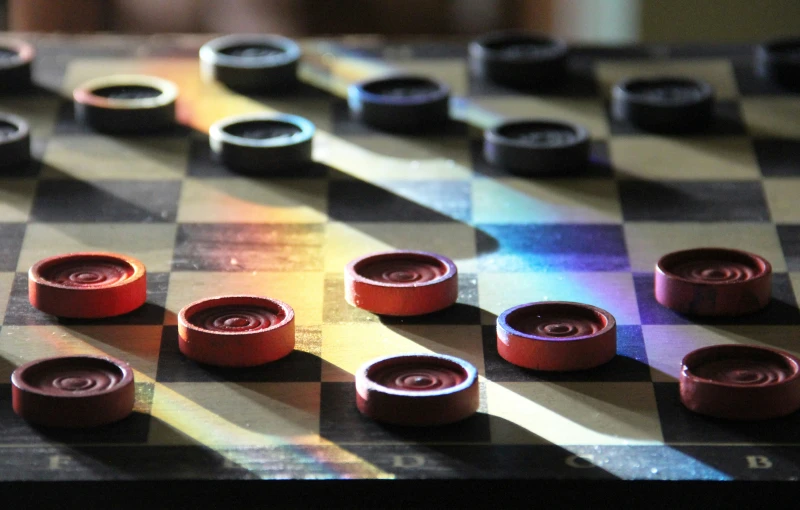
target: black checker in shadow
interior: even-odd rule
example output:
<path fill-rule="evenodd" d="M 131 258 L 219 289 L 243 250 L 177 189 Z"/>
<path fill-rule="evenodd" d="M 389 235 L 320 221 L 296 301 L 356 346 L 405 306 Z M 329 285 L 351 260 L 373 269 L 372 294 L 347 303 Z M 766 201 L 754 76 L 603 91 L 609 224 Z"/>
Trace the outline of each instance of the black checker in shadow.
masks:
<path fill-rule="evenodd" d="M 626 180 L 618 183 L 624 221 L 701 222 L 765 222 L 771 220 L 761 181 L 708 181 L 700 182 L 678 181 L 658 181 Z"/>
<path fill-rule="evenodd" d="M 381 183 L 385 188 L 368 182 L 353 180 L 333 180 L 329 182 L 328 195 L 328 214 L 332 221 L 355 222 L 449 222 L 461 220 L 468 221 L 471 217 L 471 197 L 470 184 L 466 182 L 438 181 L 427 181 L 423 184 L 416 182 L 405 183 L 396 181 Z M 410 194 L 414 201 L 400 194 Z"/>
<path fill-rule="evenodd" d="M 650 370 L 647 359 L 641 327 L 632 325 L 617 326 L 617 356 L 607 363 L 593 369 L 578 371 L 562 372 L 537 371 L 520 367 L 507 361 L 500 356 L 497 349 L 496 327 L 487 325 L 482 327 L 483 339 L 484 365 L 487 379 L 496 382 L 651 382 Z"/>
<path fill-rule="evenodd" d="M 296 328 L 296 349 L 287 356 L 279 360 L 254 367 L 219 367 L 198 363 L 184 356 L 179 350 L 177 326 L 166 326 L 163 331 L 156 380 L 162 382 L 319 382 L 321 378 L 321 330 L 312 328 Z"/>
<path fill-rule="evenodd" d="M 682 315 L 663 306 L 655 300 L 654 287 L 654 275 L 649 273 L 638 273 L 633 275 L 635 291 L 642 325 L 688 325 L 692 324 L 715 325 L 791 325 L 800 324 L 800 313 L 788 273 L 772 273 L 772 298 L 769 304 L 762 310 L 751 314 L 735 317 L 706 317 Z"/>
<path fill-rule="evenodd" d="M 586 167 L 579 170 L 537 175 L 527 175 L 523 178 L 545 180 L 550 179 L 579 178 L 583 179 L 592 178 L 612 178 L 614 173 L 610 160 L 607 141 L 593 140 L 590 146 L 590 155 Z M 487 162 L 483 154 L 483 140 L 473 140 L 470 144 L 472 167 L 475 172 L 481 175 L 489 177 L 501 177 L 518 178 L 523 176 L 516 175 L 500 167 L 494 166 Z"/>
<path fill-rule="evenodd" d="M 489 415 L 480 412 L 460 422 L 444 426 L 430 427 L 406 427 L 381 424 L 362 415 L 356 407 L 355 387 L 354 383 L 341 383 L 323 382 L 321 390 L 320 436 L 330 441 L 344 443 L 350 442 L 359 443 L 401 443 L 408 442 L 429 443 L 490 442 Z"/>
<path fill-rule="evenodd" d="M 777 225 L 777 230 L 786 262 L 789 271 L 800 271 L 800 225 Z"/>
<path fill-rule="evenodd" d="M 695 136 L 742 136 L 747 133 L 738 102 L 732 101 L 717 101 L 714 106 L 713 117 L 709 126 L 705 129 L 696 133 L 691 134 Z M 653 133 L 642 129 L 631 123 L 625 120 L 617 119 L 612 116 L 610 110 L 610 103 L 607 102 L 606 107 L 608 121 L 610 129 L 612 135 L 652 135 Z"/>
<path fill-rule="evenodd" d="M 322 271 L 324 224 L 231 224 L 179 224 L 177 234 L 172 269 L 176 271 L 224 271 L 237 272 L 260 271 Z"/>
<path fill-rule="evenodd" d="M 154 385 L 149 383 L 135 383 L 136 393 L 136 410 L 123 420 L 103 426 L 83 429 L 66 429 L 38 426 L 30 424 L 14 413 L 12 407 L 11 384 L 0 384 L 0 444 L 15 444 L 38 445 L 54 442 L 64 443 L 99 444 L 132 443 L 145 443 L 148 437 L 150 422 L 150 409 L 152 404 Z"/>
<path fill-rule="evenodd" d="M 99 133 L 87 125 L 75 119 L 74 102 L 65 100 L 59 107 L 53 131 L 54 136 L 65 135 L 93 135 L 110 136 L 107 134 Z M 186 137 L 190 134 L 191 129 L 176 122 L 173 125 L 165 129 L 160 129 L 156 131 L 148 131 L 144 130 L 140 133 L 124 133 L 126 134 L 113 133 L 115 137 L 131 138 L 151 136 L 168 137 L 172 138 L 177 137 Z"/>
<path fill-rule="evenodd" d="M 160 325 L 164 323 L 166 301 L 169 282 L 169 273 L 147 273 L 147 301 L 143 306 L 129 313 L 117 316 L 100 319 L 79 319 L 61 318 L 47 314 L 33 307 L 30 303 L 28 296 L 28 278 L 26 273 L 16 273 L 4 319 L 4 324 L 25 326 L 36 325 L 61 325 L 68 326 L 91 325 Z"/>
<path fill-rule="evenodd" d="M 795 96 L 799 93 L 784 87 L 766 78 L 756 75 L 754 68 L 752 54 L 733 59 L 733 65 L 734 75 L 739 92 L 744 96 Z"/>
<path fill-rule="evenodd" d="M 209 144 L 208 135 L 204 133 L 193 132 L 190 138 L 187 173 L 190 177 L 199 178 L 224 178 L 237 176 L 251 178 L 263 177 L 268 178 L 282 178 L 301 179 L 324 178 L 328 176 L 328 167 L 322 164 L 314 163 L 298 168 L 291 167 L 270 169 L 258 177 L 251 174 L 244 175 L 230 169 L 220 162 L 211 149 Z"/>
<path fill-rule="evenodd" d="M 786 417 L 760 421 L 744 422 L 708 417 L 690 411 L 680 402 L 679 383 L 654 383 L 654 389 L 661 426 L 665 442 L 696 442 L 708 444 L 719 443 L 754 443 L 761 444 L 800 443 L 800 412 L 796 412 Z"/>
<path fill-rule="evenodd" d="M 421 130 L 419 134 L 399 133 L 388 133 L 366 124 L 351 114 L 346 100 L 334 100 L 331 106 L 332 116 L 332 133 L 338 136 L 388 136 L 409 138 L 413 138 L 421 136 L 429 137 L 434 136 L 451 136 L 466 137 L 468 130 L 467 125 L 459 121 L 451 120 L 444 125 L 441 129 L 436 131 L 426 130 Z"/>
<path fill-rule="evenodd" d="M 181 181 L 137 181 L 109 180 L 89 182 L 74 180 L 40 180 L 30 216 L 33 221 L 43 222 L 88 223 L 115 222 L 142 223 L 175 222 L 181 185 Z"/>
<path fill-rule="evenodd" d="M 480 231 L 486 234 L 486 238 L 478 237 L 477 246 L 479 267 L 481 272 L 590 271 L 629 271 L 629 261 L 621 225 L 584 225 L 570 224 L 548 225 L 518 225 L 480 224 Z"/>
<path fill-rule="evenodd" d="M 10 272 L 15 270 L 18 260 L 27 225 L 23 223 L 0 223 L 0 271 Z"/>
<path fill-rule="evenodd" d="M 800 177 L 800 140 L 794 139 L 770 138 L 765 139 L 754 139 L 753 144 L 756 156 L 762 175 L 766 177 Z"/>

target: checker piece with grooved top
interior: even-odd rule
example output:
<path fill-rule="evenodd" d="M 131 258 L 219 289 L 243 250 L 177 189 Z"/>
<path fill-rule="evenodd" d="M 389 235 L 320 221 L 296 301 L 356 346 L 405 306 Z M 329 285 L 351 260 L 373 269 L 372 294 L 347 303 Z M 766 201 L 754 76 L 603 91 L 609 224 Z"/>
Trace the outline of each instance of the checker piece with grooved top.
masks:
<path fill-rule="evenodd" d="M 30 160 L 30 129 L 28 123 L 22 118 L 15 115 L 0 113 L 0 167 L 11 167 L 20 165 Z"/>
<path fill-rule="evenodd" d="M 31 84 L 31 65 L 36 53 L 34 47 L 28 43 L 20 40 L 12 39 L 0 38 L 0 91 L 18 91 L 30 88 Z"/>
<path fill-rule="evenodd" d="M 235 34 L 221 37 L 210 41 L 201 47 L 199 53 L 202 77 L 207 80 L 216 80 L 235 90 L 254 92 L 272 92 L 292 88 L 297 82 L 297 68 L 301 53 L 300 47 L 292 40 L 276 35 L 252 34 Z"/>
<path fill-rule="evenodd" d="M 555 84 L 563 80 L 566 74 L 566 63 L 568 48 L 564 41 L 540 34 L 510 31 L 487 34 L 469 44 L 469 59 L 470 69 L 473 75 L 498 83 L 518 88 L 539 88 Z"/>
<path fill-rule="evenodd" d="M 351 113 L 367 124 L 387 131 L 410 132 L 429 131 L 443 126 L 449 121 L 449 99 L 450 91 L 448 86 L 425 77 L 399 75 L 372 79 L 351 85 L 348 89 L 348 103 Z"/>
<path fill-rule="evenodd" d="M 239 367 L 255 366 L 274 361 L 290 354 L 295 346 L 295 318 L 293 309 L 287 304 L 277 300 L 258 296 L 237 295 L 233 296 L 221 296 L 203 299 L 185 306 L 178 314 L 179 349 L 184 355 L 197 362 L 216 366 Z"/>
<path fill-rule="evenodd" d="M 645 130 L 668 133 L 690 133 L 706 129 L 712 121 L 714 105 L 714 93 L 711 85 L 701 80 L 679 77 L 641 77 L 624 80 L 613 87 L 611 102 L 612 115 L 619 121 L 628 122 Z"/>
<path fill-rule="evenodd" d="M 770 41 L 758 46 L 756 49 L 754 62 L 756 74 L 773 81 L 787 88 L 800 91 L 800 37 Z"/>

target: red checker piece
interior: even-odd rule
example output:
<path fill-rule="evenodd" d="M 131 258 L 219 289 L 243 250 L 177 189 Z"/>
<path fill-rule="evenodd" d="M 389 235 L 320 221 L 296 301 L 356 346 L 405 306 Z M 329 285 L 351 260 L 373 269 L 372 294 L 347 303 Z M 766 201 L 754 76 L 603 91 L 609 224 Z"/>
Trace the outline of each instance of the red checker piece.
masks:
<path fill-rule="evenodd" d="M 476 368 L 468 362 L 451 356 L 432 354 L 407 354 L 376 359 L 364 364 L 356 374 L 356 403 L 360 412 L 374 420 L 397 425 L 414 426 L 432 426 L 450 424 L 467 418 L 475 413 L 479 406 L 479 388 Z"/>
<path fill-rule="evenodd" d="M 680 313 L 702 316 L 735 316 L 755 312 L 765 307 L 770 302 L 771 290 L 772 266 L 763 257 L 743 251 L 721 248 L 699 248 L 670 253 L 664 256 L 657 262 L 655 270 L 655 298 L 662 305 Z"/>
<path fill-rule="evenodd" d="M 458 294 L 457 268 L 451 259 L 438 254 L 428 252 L 399 250 L 386 252 L 373 253 L 351 261 L 345 268 L 345 299 L 349 304 L 377 314 L 396 316 L 411 316 L 427 314 L 441 310 L 455 304 Z"/>
<path fill-rule="evenodd" d="M 115 316 L 131 312 L 144 304 L 146 300 L 146 267 L 139 261 L 131 257 L 114 253 L 96 252 L 81 252 L 55 256 L 41 260 L 31 267 L 28 274 L 28 291 L 30 303 L 36 308 L 46 313 L 61 317 L 74 318 L 101 318 Z"/>
<path fill-rule="evenodd" d="M 616 320 L 610 313 L 602 309 L 582 303 L 548 301 L 520 305 L 506 310 L 497 318 L 497 348 L 500 355 L 511 363 L 528 369 L 551 371 L 569 371 L 589 369 L 610 361 L 616 354 Z"/>
<path fill-rule="evenodd" d="M 187 305 L 178 314 L 179 349 L 184 355 L 198 362 L 217 366 L 240 367 L 256 366 L 283 358 L 293 351 L 295 344 L 295 315 L 293 309 L 286 303 L 266 297 L 242 295 L 206 298 Z"/>
<path fill-rule="evenodd" d="M 691 352 L 684 357 L 679 380 L 681 400 L 686 407 L 695 412 L 713 417 L 744 421 L 761 420 L 785 416 L 800 409 L 800 359 L 788 353 L 765 347 L 731 344 L 706 347 Z"/>
<path fill-rule="evenodd" d="M 40 359 L 21 366 L 12 373 L 12 405 L 15 412 L 29 422 L 48 427 L 85 428 L 103 425 L 118 421 L 126 417 L 133 411 L 135 396 L 134 378 L 133 371 L 129 365 L 113 358 L 93 356 L 71 356 Z"/>

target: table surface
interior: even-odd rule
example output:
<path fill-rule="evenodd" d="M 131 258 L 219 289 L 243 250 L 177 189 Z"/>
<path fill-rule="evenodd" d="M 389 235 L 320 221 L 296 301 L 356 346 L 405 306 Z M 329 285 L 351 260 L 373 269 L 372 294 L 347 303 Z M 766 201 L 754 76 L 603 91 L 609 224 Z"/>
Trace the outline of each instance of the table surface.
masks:
<path fill-rule="evenodd" d="M 280 97 L 242 96 L 199 79 L 197 48 L 212 36 L 18 36 L 36 44 L 35 92 L 0 98 L 0 110 L 24 115 L 32 125 L 34 163 L 0 177 L 0 376 L 29 360 L 55 354 L 104 352 L 128 361 L 137 373 L 137 412 L 124 422 L 95 431 L 64 432 L 35 429 L 12 414 L 9 385 L 0 383 L 0 485 L 23 498 L 84 502 L 168 506 L 168 501 L 324 502 L 336 507 L 368 497 L 384 506 L 426 502 L 575 505 L 639 499 L 651 506 L 727 501 L 778 502 L 800 475 L 800 416 L 747 425 L 707 419 L 688 412 L 678 402 L 676 377 L 681 356 L 696 347 L 729 342 L 768 345 L 799 354 L 800 214 L 794 203 L 800 187 L 800 98 L 752 75 L 752 46 L 574 47 L 568 82 L 556 91 L 528 93 L 506 89 L 468 75 L 464 40 L 383 41 L 378 36 L 305 41 L 300 89 Z M 377 356 L 412 351 L 445 352 L 471 361 L 481 375 L 481 409 L 473 419 L 440 429 L 413 430 L 380 426 L 361 417 L 354 408 L 352 374 L 363 361 Z M 257 292 L 288 301 L 297 311 L 298 347 L 286 360 L 255 369 L 219 370 L 194 364 L 178 354 L 175 314 L 185 304 L 204 295 Z M 521 370 L 502 361 L 493 345 L 495 316 L 510 306 L 536 300 L 569 300 L 595 304 L 612 312 L 619 323 L 618 357 L 606 366 L 580 373 L 552 374 Z M 662 253 L 707 244 L 760 252 L 775 267 L 773 301 L 765 311 L 739 320 L 695 321 L 663 309 L 652 298 L 652 265 Z M 99 321 L 60 321 L 32 309 L 26 299 L 26 269 L 52 253 L 101 248 L 135 255 L 148 265 L 148 305 L 122 318 Z M 350 308 L 343 302 L 341 267 L 356 255 L 387 248 L 425 249 L 449 255 L 460 267 L 460 300 L 451 310 L 420 319 L 390 320 Z M 300 114 L 316 124 L 315 165 L 289 177 L 246 178 L 229 172 L 211 157 L 206 135 L 210 123 L 232 114 L 274 110 Z M 88 78 L 119 73 L 153 74 L 173 80 L 182 91 L 177 115 L 183 127 L 159 136 L 117 138 L 93 134 L 74 120 L 69 91 Z M 585 173 L 568 178 L 526 179 L 510 176 L 484 162 L 480 149 L 480 131 L 505 117 L 555 117 L 586 125 L 592 136 L 592 161 Z M 716 90 L 715 121 L 708 132 L 688 137 L 656 137 L 608 117 L 608 89 L 622 77 L 639 74 L 678 74 L 705 78 Z M 451 86 L 453 123 L 442 133 L 422 137 L 388 135 L 365 127 L 349 116 L 344 95 L 350 82 L 400 69 L 438 78 Z"/>

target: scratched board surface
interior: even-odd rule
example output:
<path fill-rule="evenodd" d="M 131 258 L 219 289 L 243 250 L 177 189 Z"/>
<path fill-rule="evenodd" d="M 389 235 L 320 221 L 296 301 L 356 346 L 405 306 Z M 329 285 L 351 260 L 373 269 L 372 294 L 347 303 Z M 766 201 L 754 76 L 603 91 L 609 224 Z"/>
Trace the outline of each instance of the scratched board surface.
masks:
<path fill-rule="evenodd" d="M 681 357 L 697 347 L 730 342 L 774 346 L 800 355 L 800 207 L 800 99 L 759 80 L 752 73 L 752 47 L 575 48 L 568 83 L 556 92 L 538 95 L 515 92 L 468 76 L 463 43 L 403 44 L 304 42 L 303 87 L 281 97 L 242 96 L 200 80 L 196 52 L 203 39 L 39 39 L 36 67 L 37 89 L 29 94 L 0 97 L 0 110 L 25 116 L 33 126 L 33 164 L 0 173 L 0 415 L 0 477 L 3 481 L 317 479 L 515 479 L 575 481 L 613 480 L 796 480 L 800 474 L 800 413 L 770 422 L 741 424 L 705 418 L 688 412 L 679 402 L 677 378 Z M 9 377 L 16 366 L 45 356 L 102 353 L 125 360 L 136 370 L 136 412 L 124 421 L 94 430 L 63 432 L 33 428 L 12 413 Z M 363 418 L 355 408 L 353 374 L 360 364 L 377 356 L 420 351 L 454 355 L 474 363 L 480 373 L 481 407 L 477 415 L 455 425 L 421 430 L 382 426 Z M 187 360 L 178 352 L 176 314 L 182 306 L 199 298 L 226 293 L 257 293 L 287 301 L 296 310 L 297 350 L 284 360 L 250 369 L 213 369 Z M 609 310 L 619 325 L 618 356 L 605 366 L 582 372 L 553 374 L 524 370 L 504 362 L 496 352 L 494 326 L 497 315 L 513 305 L 540 300 L 582 301 Z M 760 253 L 775 270 L 772 303 L 763 311 L 739 320 L 693 322 L 658 305 L 654 300 L 652 266 L 664 252 L 699 246 L 726 246 Z M 142 259 L 148 270 L 148 304 L 129 315 L 97 321 L 62 321 L 34 310 L 27 301 L 26 269 L 47 255 L 84 250 L 112 250 Z M 366 252 L 392 248 L 437 251 L 455 260 L 460 272 L 458 305 L 422 319 L 384 319 L 348 306 L 343 297 L 343 266 Z M 314 165 L 291 176 L 252 178 L 231 173 L 211 158 L 207 126 L 225 116 L 254 111 L 279 111 L 301 115 L 315 123 Z M 93 134 L 73 119 L 71 89 L 89 78 L 117 73 L 139 73 L 166 77 L 180 86 L 179 128 L 156 136 L 115 137 Z M 480 153 L 480 130 L 507 116 L 565 119 L 588 127 L 592 138 L 592 162 L 586 173 L 569 179 L 515 178 L 486 164 Z M 453 123 L 441 133 L 422 137 L 386 135 L 352 120 L 341 94 L 349 82 L 402 68 L 442 80 L 451 85 Z M 713 85 L 718 99 L 713 126 L 703 134 L 686 137 L 653 136 L 609 118 L 607 102 L 609 87 L 625 76 L 646 74 L 678 74 L 702 78 Z"/>

